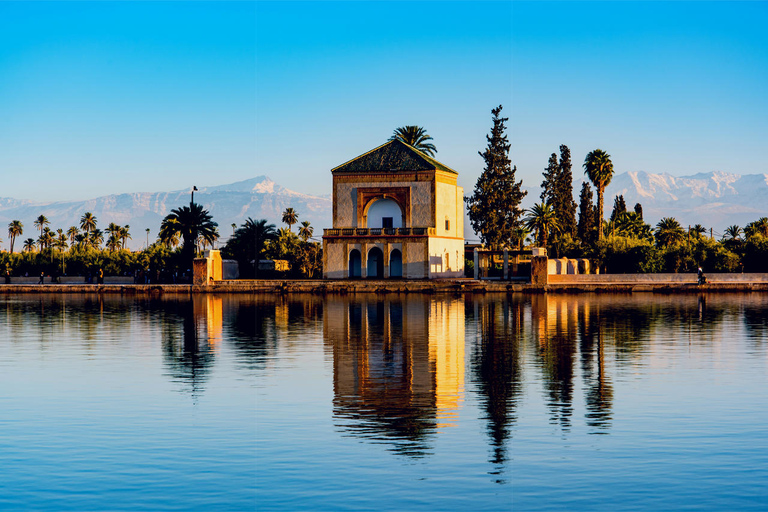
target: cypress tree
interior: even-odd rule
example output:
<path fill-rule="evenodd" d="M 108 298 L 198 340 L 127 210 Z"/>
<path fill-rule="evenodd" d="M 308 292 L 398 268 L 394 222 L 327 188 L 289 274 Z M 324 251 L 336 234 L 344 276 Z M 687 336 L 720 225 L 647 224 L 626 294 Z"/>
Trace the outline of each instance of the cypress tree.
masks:
<path fill-rule="evenodd" d="M 571 157 L 569 148 L 565 145 L 560 145 L 560 154 L 559 171 L 556 183 L 555 204 L 555 209 L 560 227 L 561 234 L 570 233 L 573 237 L 576 233 L 576 211 L 577 205 L 573 198 L 573 182 Z"/>
<path fill-rule="evenodd" d="M 626 205 L 623 195 L 618 195 L 615 197 L 613 209 L 610 218 L 611 222 L 615 222 L 617 218 L 618 218 L 623 214 L 627 212 Z"/>
<path fill-rule="evenodd" d="M 634 205 L 634 210 L 635 212 L 642 221 L 643 218 L 643 213 L 642 206 L 640 203 L 636 203 L 635 207 Z"/>
<path fill-rule="evenodd" d="M 591 244 L 594 238 L 595 224 L 595 208 L 593 204 L 593 196 L 590 185 L 585 181 L 583 184 L 580 194 L 579 216 L 578 227 L 578 238 L 585 244 Z"/>
<path fill-rule="evenodd" d="M 557 187 L 558 176 L 560 171 L 557 155 L 556 153 L 552 153 L 549 159 L 548 164 L 543 175 L 544 176 L 544 180 L 541 185 L 542 191 L 540 196 L 541 200 L 541 204 L 548 204 L 553 205 Z"/>
<path fill-rule="evenodd" d="M 478 233 L 484 245 L 497 250 L 507 246 L 514 246 L 520 237 L 520 231 L 522 210 L 519 205 L 527 192 L 521 189 L 522 181 L 515 182 L 516 167 L 512 167 L 509 155 L 510 145 L 505 134 L 505 122 L 509 119 L 500 117 L 502 106 L 492 109 L 493 119 L 491 134 L 486 136 L 488 144 L 484 152 L 478 154 L 485 160 L 485 168 L 476 183 L 472 196 L 465 197 L 470 221 L 474 231 Z"/>

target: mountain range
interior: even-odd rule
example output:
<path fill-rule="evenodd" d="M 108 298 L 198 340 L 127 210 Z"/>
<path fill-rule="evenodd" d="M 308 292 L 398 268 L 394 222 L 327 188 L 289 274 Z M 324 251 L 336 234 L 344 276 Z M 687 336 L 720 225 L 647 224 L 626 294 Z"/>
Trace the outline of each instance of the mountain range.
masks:
<path fill-rule="evenodd" d="M 768 215 L 768 174 L 737 175 L 733 173 L 715 172 L 677 177 L 665 173 L 657 174 L 639 171 L 616 174 L 605 191 L 605 216 L 610 215 L 615 195 L 622 194 L 629 210 L 638 202 L 642 204 L 645 221 L 654 226 L 662 217 L 674 217 L 684 226 L 700 223 L 719 234 L 729 225 L 736 224 L 743 227 L 747 223 Z M 140 249 L 147 244 L 146 228 L 150 228 L 149 243 L 156 239 L 161 221 L 172 209 L 189 204 L 190 190 L 109 195 L 87 200 L 47 203 L 0 197 L 0 226 L 5 226 L 12 220 L 21 220 L 25 227 L 21 240 L 39 236 L 33 224 L 35 218 L 42 214 L 48 218 L 53 230 L 78 225 L 82 214 L 89 211 L 97 217 L 99 228 L 103 229 L 111 222 L 129 226 L 132 237 L 128 244 L 131 249 Z M 267 176 L 259 176 L 251 179 L 225 185 L 202 187 L 195 194 L 195 200 L 209 210 L 219 227 L 223 244 L 231 234 L 231 224 L 241 225 L 246 218 L 264 219 L 280 228 L 283 211 L 290 206 L 298 212 L 300 221 L 308 220 L 315 229 L 314 239 L 320 239 L 323 228 L 332 227 L 332 202 L 330 196 L 310 195 L 292 191 L 276 183 Z M 528 207 L 539 201 L 539 190 L 534 187 L 526 187 L 529 192 L 523 204 Z M 581 181 L 574 183 L 574 193 L 577 204 Z M 7 233 L 3 233 L 3 247 L 8 247 Z M 465 238 L 472 238 L 467 221 Z M 17 241 L 15 248 L 21 248 L 21 241 Z"/>
<path fill-rule="evenodd" d="M 146 228 L 150 229 L 149 244 L 156 239 L 162 219 L 174 208 L 190 204 L 190 190 L 179 190 L 170 192 L 132 193 L 109 195 L 87 200 L 45 203 L 7 198 L 0 198 L 0 226 L 6 226 L 12 220 L 21 220 L 24 226 L 24 232 L 20 239 L 36 238 L 40 235 L 32 223 L 41 214 L 49 218 L 51 230 L 61 228 L 66 231 L 69 226 L 79 226 L 82 214 L 89 211 L 96 216 L 99 228 L 103 230 L 110 222 L 130 226 L 131 239 L 127 245 L 133 250 L 145 247 L 147 242 Z M 308 219 L 315 230 L 314 238 L 320 239 L 323 227 L 330 227 L 332 208 L 330 197 L 307 195 L 284 188 L 264 175 L 247 180 L 220 186 L 200 187 L 193 198 L 208 210 L 219 226 L 220 246 L 232 233 L 231 223 L 240 225 L 249 217 L 256 219 L 266 219 L 278 227 L 282 226 L 282 212 L 290 206 L 298 212 L 300 222 Z M 3 231 L 3 247 L 9 247 L 7 232 Z M 14 250 L 21 248 L 21 242 L 17 241 Z"/>

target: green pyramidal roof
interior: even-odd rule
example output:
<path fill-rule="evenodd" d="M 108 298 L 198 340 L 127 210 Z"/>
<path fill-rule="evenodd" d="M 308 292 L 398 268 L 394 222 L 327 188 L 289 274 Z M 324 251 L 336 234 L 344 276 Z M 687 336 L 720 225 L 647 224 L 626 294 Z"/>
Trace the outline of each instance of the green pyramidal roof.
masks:
<path fill-rule="evenodd" d="M 400 140 L 392 140 L 331 170 L 335 173 L 371 173 L 430 170 L 439 170 L 457 174 L 457 172 Z"/>

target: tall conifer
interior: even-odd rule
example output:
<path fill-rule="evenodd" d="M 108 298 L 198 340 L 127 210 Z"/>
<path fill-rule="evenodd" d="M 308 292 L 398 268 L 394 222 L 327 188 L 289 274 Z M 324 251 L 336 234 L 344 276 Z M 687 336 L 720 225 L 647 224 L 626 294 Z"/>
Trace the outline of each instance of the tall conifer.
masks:
<path fill-rule="evenodd" d="M 591 244 L 595 237 L 595 208 L 593 204 L 593 196 L 590 185 L 585 181 L 583 184 L 580 194 L 579 216 L 578 227 L 578 236 L 583 244 Z"/>
<path fill-rule="evenodd" d="M 512 167 L 509 155 L 510 145 L 505 134 L 505 122 L 509 119 L 500 117 L 502 105 L 492 110 L 493 127 L 490 135 L 486 136 L 488 144 L 485 150 L 480 155 L 485 161 L 485 168 L 476 183 L 473 194 L 465 198 L 467 205 L 469 218 L 474 231 L 478 233 L 483 244 L 492 249 L 500 249 L 506 246 L 514 246 L 518 240 L 520 231 L 522 210 L 519 205 L 527 192 L 521 189 L 522 181 L 515 182 L 516 167 Z"/>
<path fill-rule="evenodd" d="M 556 196 L 555 208 L 560 226 L 560 232 L 563 234 L 571 234 L 573 237 L 576 233 L 576 213 L 577 205 L 573 198 L 573 182 L 571 157 L 569 148 L 565 145 L 560 145 L 560 152 L 559 172 L 556 184 Z"/>

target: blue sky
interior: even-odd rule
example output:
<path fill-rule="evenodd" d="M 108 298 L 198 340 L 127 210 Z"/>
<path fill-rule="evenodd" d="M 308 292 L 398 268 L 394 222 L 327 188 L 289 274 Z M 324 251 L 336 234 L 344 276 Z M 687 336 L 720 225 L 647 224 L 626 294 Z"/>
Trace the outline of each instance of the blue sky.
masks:
<path fill-rule="evenodd" d="M 762 147 L 768 133 L 768 34 L 768 4 L 761 2 L 359 2 L 0 2 L 0 196 L 46 200 L 82 199 L 111 193 L 167 190 L 227 183 L 265 174 L 284 186 L 307 193 L 330 194 L 331 168 L 386 141 L 395 127 L 410 124 L 423 125 L 434 138 L 438 159 L 457 170 L 468 193 L 484 165 L 477 153 L 484 147 L 493 107 L 503 104 L 509 128 L 513 160 L 525 185 L 538 185 L 549 155 L 562 143 L 571 147 L 577 177 L 586 152 L 599 147 L 611 154 L 617 172 L 642 170 L 680 175 L 718 170 L 741 173 L 767 173 Z"/>

